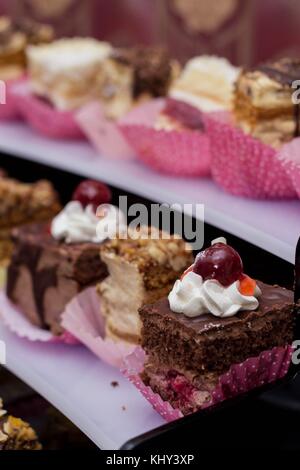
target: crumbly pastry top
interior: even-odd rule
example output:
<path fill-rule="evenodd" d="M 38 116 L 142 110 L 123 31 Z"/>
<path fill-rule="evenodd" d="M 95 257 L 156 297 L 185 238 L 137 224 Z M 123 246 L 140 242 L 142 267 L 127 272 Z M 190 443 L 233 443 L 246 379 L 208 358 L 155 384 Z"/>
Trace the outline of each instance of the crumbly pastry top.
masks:
<path fill-rule="evenodd" d="M 42 446 L 38 443 L 38 439 L 35 431 L 31 428 L 29 424 L 18 418 L 11 416 L 7 415 L 7 411 L 3 409 L 3 403 L 0 397 L 0 451 L 7 446 L 10 448 L 18 449 L 26 448 L 34 450 L 40 450 Z M 10 446 L 8 442 L 12 440 L 13 442 L 13 446 Z"/>
<path fill-rule="evenodd" d="M 12 22 L 12 27 L 15 31 L 19 31 L 25 34 L 28 44 L 32 44 L 45 43 L 50 42 L 54 37 L 54 32 L 53 28 L 49 25 L 39 23 L 32 20 L 28 18 L 21 18 Z"/>
<path fill-rule="evenodd" d="M 170 235 L 164 232 L 160 231 L 154 227 L 148 227 L 144 226 L 138 231 L 128 230 L 128 238 L 125 239 L 118 237 L 109 241 L 101 246 L 100 252 L 111 257 L 118 257 L 129 263 L 135 264 L 140 271 L 146 271 L 148 266 L 157 265 L 167 265 L 172 267 L 176 271 L 180 271 L 186 267 L 188 258 L 192 259 L 192 252 L 190 247 L 183 239 L 176 235 Z"/>
<path fill-rule="evenodd" d="M 54 72 L 58 72 L 77 67 L 83 68 L 91 64 L 102 62 L 108 55 L 111 51 L 112 47 L 110 44 L 90 38 L 72 38 L 68 39 L 62 39 L 55 41 L 50 44 L 34 46 L 29 46 L 27 50 L 27 56 L 30 63 L 38 64 L 39 66 L 44 68 L 48 71 Z"/>
<path fill-rule="evenodd" d="M 26 45 L 26 36 L 20 31 L 14 31 L 12 24 L 9 18 L 0 15 L 0 53 L 6 52 L 12 53 L 19 50 L 23 50 Z"/>
<path fill-rule="evenodd" d="M 17 46 L 24 47 L 28 44 L 46 43 L 52 40 L 54 36 L 54 32 L 51 26 L 40 24 L 29 19 L 25 19 L 13 20 L 6 16 L 0 16 L 0 47 L 8 47 Z"/>
<path fill-rule="evenodd" d="M 0 226 L 10 225 L 10 220 L 6 220 L 12 212 L 22 212 L 22 216 L 24 220 L 37 212 L 37 211 L 50 209 L 54 212 L 58 211 L 60 207 L 58 196 L 51 183 L 45 180 L 41 180 L 33 184 L 21 183 L 16 180 L 3 177 L 5 178 L 0 178 Z"/>

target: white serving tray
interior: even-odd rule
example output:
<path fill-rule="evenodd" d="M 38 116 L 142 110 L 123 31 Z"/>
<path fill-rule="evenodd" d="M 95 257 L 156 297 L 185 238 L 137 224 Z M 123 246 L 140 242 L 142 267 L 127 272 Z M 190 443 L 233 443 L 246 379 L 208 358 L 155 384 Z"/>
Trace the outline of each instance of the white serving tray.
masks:
<path fill-rule="evenodd" d="M 257 201 L 234 197 L 223 192 L 210 179 L 185 179 L 166 177 L 153 172 L 137 162 L 110 160 L 99 156 L 87 142 L 64 142 L 46 139 L 40 136 L 21 123 L 7 124 L 1 123 L 0 128 L 0 150 L 7 153 L 29 160 L 42 163 L 88 177 L 96 177 L 115 186 L 158 202 L 205 203 L 205 222 L 233 234 L 266 250 L 290 262 L 294 262 L 294 251 L 300 232 L 300 201 L 289 202 Z M 32 343 L 17 337 L 0 324 L 0 339 L 5 341 L 7 348 L 7 368 L 48 400 L 70 419 L 102 449 L 117 449 L 130 439 L 164 424 L 163 420 L 151 407 L 133 386 L 116 370 L 104 364 L 83 347 L 75 347 L 52 344 Z M 119 386 L 114 388 L 110 385 L 112 381 L 118 381 Z"/>
<path fill-rule="evenodd" d="M 0 339 L 6 343 L 6 367 L 13 373 L 43 396 L 72 421 L 76 425 L 98 446 L 102 449 L 118 449 L 128 440 L 166 423 L 154 410 L 151 406 L 128 380 L 123 377 L 119 371 L 103 363 L 82 346 L 73 346 L 44 343 L 34 343 L 16 336 L 0 323 Z M 114 387 L 110 384 L 116 380 L 119 385 Z"/>
<path fill-rule="evenodd" d="M 0 123 L 0 151 L 7 152 L 25 159 L 42 163 L 88 177 L 96 177 L 115 186 L 158 202 L 176 203 L 205 203 L 205 221 L 214 226 L 235 235 L 288 261 L 293 263 L 295 248 L 300 232 L 300 201 L 259 201 L 236 197 L 225 193 L 220 189 L 209 179 L 185 179 L 163 176 L 150 170 L 138 162 L 114 160 L 101 157 L 96 152 L 87 142 L 61 141 L 47 139 L 39 135 L 22 123 Z"/>

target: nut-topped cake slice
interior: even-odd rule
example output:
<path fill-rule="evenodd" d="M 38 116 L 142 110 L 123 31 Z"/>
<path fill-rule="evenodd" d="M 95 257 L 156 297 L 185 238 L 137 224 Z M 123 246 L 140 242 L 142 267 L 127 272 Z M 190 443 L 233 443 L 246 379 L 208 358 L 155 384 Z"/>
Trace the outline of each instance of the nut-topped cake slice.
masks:
<path fill-rule="evenodd" d="M 26 183 L 22 183 L 16 180 L 5 177 L 0 177 L 0 261 L 6 261 L 10 258 L 12 247 L 10 236 L 10 232 L 12 228 L 25 224 L 35 222 L 41 222 L 49 220 L 60 210 L 60 204 L 58 195 L 50 182 L 43 180 L 30 184 Z"/>
<path fill-rule="evenodd" d="M 232 365 L 241 363 L 248 358 L 257 356 L 262 352 L 277 346 L 285 346 L 293 341 L 293 292 L 278 286 L 273 286 L 255 281 L 244 274 L 242 262 L 237 252 L 221 239 L 198 255 L 193 266 L 175 284 L 168 297 L 140 309 L 142 324 L 142 346 L 146 352 L 147 356 L 142 379 L 156 392 L 185 414 L 198 410 L 212 398 L 211 392 L 217 387 L 220 376 L 228 371 Z"/>
<path fill-rule="evenodd" d="M 191 264 L 193 258 L 192 253 L 187 244 L 179 237 L 167 235 L 162 239 L 162 233 L 153 227 L 142 227 L 140 231 L 128 232 L 128 238 L 118 237 L 102 246 L 100 250 L 102 261 L 107 265 L 109 276 L 97 287 L 101 298 L 101 310 L 106 318 L 106 334 L 113 339 L 133 343 L 139 343 L 141 325 L 138 313 L 138 309 L 143 305 L 154 301 L 167 295 L 176 278 Z"/>

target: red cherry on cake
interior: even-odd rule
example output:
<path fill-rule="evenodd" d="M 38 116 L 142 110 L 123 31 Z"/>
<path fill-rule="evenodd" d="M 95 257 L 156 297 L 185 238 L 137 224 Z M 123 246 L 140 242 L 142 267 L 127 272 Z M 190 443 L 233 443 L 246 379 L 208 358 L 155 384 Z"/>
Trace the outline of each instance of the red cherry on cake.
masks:
<path fill-rule="evenodd" d="M 72 199 L 78 201 L 85 207 L 91 203 L 95 208 L 102 204 L 109 203 L 111 199 L 111 192 L 109 188 L 104 184 L 100 182 L 93 180 L 84 180 L 78 185 L 73 194 Z"/>
<path fill-rule="evenodd" d="M 214 279 L 220 282 L 224 286 L 228 286 L 241 278 L 243 271 L 243 266 L 242 261 L 238 253 L 231 247 L 224 243 L 217 242 L 197 255 L 194 266 L 193 271 L 197 274 L 202 276 L 203 280 Z"/>

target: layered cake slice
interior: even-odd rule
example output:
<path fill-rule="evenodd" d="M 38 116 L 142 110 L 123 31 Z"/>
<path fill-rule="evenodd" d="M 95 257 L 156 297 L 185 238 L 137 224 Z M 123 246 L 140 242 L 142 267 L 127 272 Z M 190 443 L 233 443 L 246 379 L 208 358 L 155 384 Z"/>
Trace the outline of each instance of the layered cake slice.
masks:
<path fill-rule="evenodd" d="M 63 331 L 60 322 L 60 317 L 66 305 L 73 297 L 84 289 L 99 282 L 107 276 L 106 264 L 100 259 L 99 250 L 101 245 L 114 230 L 113 223 L 110 227 L 111 233 L 107 232 L 103 219 L 102 222 L 103 230 L 98 229 L 99 218 L 95 215 L 95 207 L 102 202 L 108 202 L 102 199 L 109 194 L 103 190 L 103 184 L 89 181 L 81 183 L 75 194 L 82 202 L 78 200 L 71 201 L 53 220 L 50 224 L 30 224 L 14 230 L 13 235 L 14 250 L 7 276 L 7 296 L 33 324 L 46 329 L 50 329 L 54 334 L 59 334 Z M 117 210 L 108 214 L 111 218 L 110 223 Z M 111 205 L 106 208 L 109 212 Z"/>
<path fill-rule="evenodd" d="M 41 445 L 35 432 L 30 426 L 29 424 L 18 418 L 16 418 L 7 414 L 6 410 L 3 409 L 3 404 L 0 398 L 0 450 L 41 450 Z"/>
<path fill-rule="evenodd" d="M 71 38 L 69 39 L 61 39 L 46 45 L 33 46 L 27 47 L 27 54 L 30 85 L 33 93 L 46 99 L 56 108 L 63 111 L 76 109 L 88 102 L 95 99 L 100 98 L 100 81 L 103 65 L 105 59 L 111 51 L 111 46 L 105 42 L 101 42 L 91 38 Z"/>
<path fill-rule="evenodd" d="M 50 220 L 61 208 L 58 195 L 50 182 L 43 180 L 30 184 L 24 183 L 5 177 L 0 177 L 0 259 L 2 262 L 8 260 L 11 254 L 12 246 L 10 238 L 10 232 L 12 228 L 28 223 L 35 222 L 40 222 Z"/>
<path fill-rule="evenodd" d="M 234 99 L 234 113 L 237 123 L 245 132 L 250 134 L 267 144 L 277 147 L 299 135 L 300 126 L 299 121 L 299 105 L 294 105 L 292 96 L 295 91 L 292 85 L 295 80 L 299 80 L 300 74 L 300 60 L 287 58 L 274 62 L 269 62 L 248 70 L 244 70 L 240 75 L 237 81 Z"/>
<path fill-rule="evenodd" d="M 172 60 L 166 50 L 158 47 L 134 47 L 136 48 L 118 49 L 113 50 L 105 62 L 101 79 L 101 100 L 104 106 L 107 117 L 114 119 L 121 117 L 135 105 L 147 99 L 152 98 L 166 96 L 169 89 L 174 79 L 178 75 L 179 69 L 179 65 L 176 61 Z"/>
<path fill-rule="evenodd" d="M 140 231 L 132 233 L 128 230 L 128 236 L 123 238 L 118 237 L 102 246 L 100 250 L 102 261 L 107 265 L 109 276 L 97 287 L 101 298 L 101 311 L 106 318 L 106 335 L 115 340 L 120 340 L 131 343 L 139 343 L 141 325 L 138 310 L 143 304 L 152 302 L 167 295 L 176 279 L 192 261 L 192 252 L 181 238 L 169 235 L 164 239 L 161 232 L 152 227 L 142 227 Z"/>
<path fill-rule="evenodd" d="M 215 388 L 221 375 L 227 372 L 231 365 L 240 363 L 276 346 L 284 346 L 291 343 L 293 338 L 293 292 L 278 286 L 273 286 L 255 281 L 243 274 L 243 266 L 238 253 L 219 239 L 212 246 L 199 254 L 193 266 L 175 284 L 168 297 L 139 309 L 142 323 L 142 346 L 147 354 L 143 375 L 143 381 L 162 397 L 185 414 L 198 410 L 211 399 L 211 393 Z"/>

